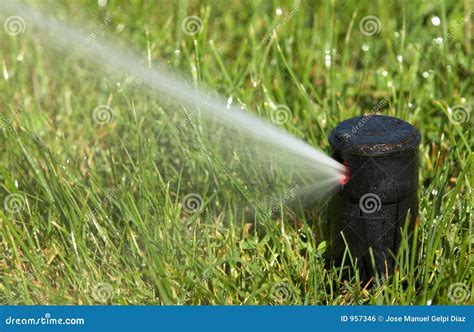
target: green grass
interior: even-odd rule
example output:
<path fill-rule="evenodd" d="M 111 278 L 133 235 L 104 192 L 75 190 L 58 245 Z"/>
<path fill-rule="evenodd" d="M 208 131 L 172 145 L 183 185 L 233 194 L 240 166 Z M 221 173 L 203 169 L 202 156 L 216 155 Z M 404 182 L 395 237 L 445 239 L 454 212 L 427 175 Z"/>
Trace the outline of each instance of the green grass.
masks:
<path fill-rule="evenodd" d="M 96 0 L 61 6 L 51 2 L 41 6 L 58 15 L 62 14 L 89 34 L 120 6 L 105 31 L 153 63 L 164 61 L 199 85 L 209 87 L 264 118 L 271 119 L 272 103 L 289 106 L 292 118 L 281 127 L 320 149 L 327 149 L 327 133 L 342 119 L 370 112 L 385 97 L 380 113 L 400 117 L 418 127 L 422 135 L 420 154 L 419 224 L 413 244 L 403 243 L 395 275 L 368 288 L 355 278 L 344 281 L 338 268 L 325 266 L 325 241 L 314 233 L 321 216 L 306 224 L 304 214 L 283 215 L 273 222 L 259 215 L 250 220 L 242 215 L 242 198 L 256 195 L 260 181 L 249 187 L 242 181 L 243 173 L 226 173 L 217 156 L 213 161 L 191 149 L 195 136 L 172 131 L 184 118 L 169 110 L 154 93 L 135 89 L 128 79 L 110 73 L 80 57 L 48 48 L 45 36 L 29 27 L 23 35 L 10 36 L 0 29 L 0 54 L 4 75 L 0 80 L 0 108 L 3 119 L 0 152 L 0 199 L 19 198 L 19 212 L 0 208 L 0 303 L 17 304 L 281 304 L 436 304 L 473 303 L 474 295 L 472 267 L 472 118 L 473 75 L 472 44 L 472 4 L 468 1 L 389 1 L 301 2 L 283 1 L 223 2 L 213 0 L 198 2 L 110 1 L 106 7 L 98 7 Z M 116 115 L 113 122 L 100 126 L 92 120 L 92 111 L 99 105 L 109 105 Z M 200 16 L 203 31 L 193 37 L 183 33 L 180 22 L 188 15 Z M 372 36 L 363 35 L 358 24 L 368 14 L 380 19 L 381 30 Z M 183 210 L 182 197 L 193 192 L 202 197 L 202 207 L 194 213 Z M 455 109 L 471 117 L 460 123 L 451 116 Z M 458 283 L 463 283 L 461 297 L 447 295 Z M 274 28 L 278 37 L 262 42 Z M 248 230 L 252 222 L 259 225 L 257 234 Z M 436 27 L 430 20 L 437 15 L 442 23 Z M 326 66 L 326 50 L 331 56 L 331 66 Z M 444 36 L 442 46 L 433 40 Z M 259 180 L 258 172 L 246 171 Z"/>

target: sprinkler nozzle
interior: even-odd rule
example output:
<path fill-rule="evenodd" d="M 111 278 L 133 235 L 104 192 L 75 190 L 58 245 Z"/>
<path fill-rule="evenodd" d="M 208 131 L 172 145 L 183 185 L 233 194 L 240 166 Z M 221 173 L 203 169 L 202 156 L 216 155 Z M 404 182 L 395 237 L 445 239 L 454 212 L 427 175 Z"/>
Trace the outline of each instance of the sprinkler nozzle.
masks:
<path fill-rule="evenodd" d="M 344 168 L 344 177 L 339 180 L 339 183 L 342 185 L 344 185 L 349 181 L 350 177 L 350 171 L 346 161 L 343 162 Z"/>
<path fill-rule="evenodd" d="M 346 168 L 346 175 L 338 181 L 342 186 L 329 203 L 329 226 L 330 236 L 329 243 L 331 259 L 336 266 L 351 265 L 345 252 L 347 247 L 350 251 L 353 262 L 357 262 L 362 281 L 367 281 L 376 275 L 390 275 L 393 271 L 396 257 L 402 238 L 400 230 L 407 228 L 409 235 L 414 228 L 418 206 L 417 194 L 418 182 L 418 145 L 420 141 L 420 135 L 417 129 L 405 121 L 388 116 L 370 114 L 346 120 L 337 125 L 329 135 L 329 140 L 333 150 L 333 157 L 344 164 Z"/>

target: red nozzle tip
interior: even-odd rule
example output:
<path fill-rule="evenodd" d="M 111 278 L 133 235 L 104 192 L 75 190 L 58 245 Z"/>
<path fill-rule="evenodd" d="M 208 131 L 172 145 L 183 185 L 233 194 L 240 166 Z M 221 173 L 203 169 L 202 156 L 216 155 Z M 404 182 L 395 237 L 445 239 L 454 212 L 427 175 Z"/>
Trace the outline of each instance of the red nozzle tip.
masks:
<path fill-rule="evenodd" d="M 344 185 L 349 181 L 350 177 L 349 167 L 347 166 L 347 162 L 345 161 L 343 161 L 343 163 L 345 167 L 345 173 L 344 177 L 338 182 L 342 185 Z"/>

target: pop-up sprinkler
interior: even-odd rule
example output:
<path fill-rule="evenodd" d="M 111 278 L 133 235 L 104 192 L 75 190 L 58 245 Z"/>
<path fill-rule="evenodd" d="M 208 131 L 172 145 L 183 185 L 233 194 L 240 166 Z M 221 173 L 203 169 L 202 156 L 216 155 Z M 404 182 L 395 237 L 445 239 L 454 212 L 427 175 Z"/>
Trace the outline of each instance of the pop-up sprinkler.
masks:
<path fill-rule="evenodd" d="M 397 252 L 400 246 L 401 230 L 406 229 L 412 231 L 416 220 L 418 205 L 417 195 L 418 181 L 418 146 L 421 138 L 418 130 L 407 122 L 393 117 L 380 115 L 368 115 L 344 120 L 329 134 L 329 140 L 333 150 L 333 157 L 343 163 L 347 169 L 345 177 L 340 181 L 342 188 L 329 202 L 330 246 L 331 259 L 336 266 L 340 266 L 347 245 L 353 260 L 357 259 L 357 264 L 363 281 L 367 281 L 377 273 L 381 276 L 392 273 Z M 346 257 L 344 264 L 349 266 L 350 260 Z M 372 248 L 373 256 L 372 260 L 369 248 Z M 371 267 L 375 265 L 376 271 Z"/>

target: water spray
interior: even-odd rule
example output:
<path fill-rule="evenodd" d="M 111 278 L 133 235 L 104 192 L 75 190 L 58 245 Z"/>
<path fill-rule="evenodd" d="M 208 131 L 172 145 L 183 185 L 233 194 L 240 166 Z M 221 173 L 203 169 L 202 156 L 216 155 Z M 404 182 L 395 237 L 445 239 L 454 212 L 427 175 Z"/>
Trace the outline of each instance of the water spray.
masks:
<path fill-rule="evenodd" d="M 380 276 L 389 275 L 393 272 L 395 257 L 400 246 L 402 230 L 407 229 L 409 234 L 414 228 L 418 207 L 417 191 L 418 185 L 418 146 L 421 138 L 418 130 L 407 122 L 393 117 L 380 115 L 366 115 L 345 120 L 335 127 L 328 137 L 333 150 L 333 157 L 346 166 L 345 177 L 340 180 L 341 188 L 329 202 L 330 240 L 330 249 L 331 259 L 338 267 L 342 262 L 347 243 L 353 261 L 357 260 L 357 264 L 362 280 L 367 281 L 376 274 Z M 349 264 L 347 256 L 344 264 Z"/>
<path fill-rule="evenodd" d="M 225 180 L 226 174 L 238 174 L 248 187 L 258 181 L 260 185 L 254 196 L 243 199 L 259 202 L 264 193 L 287 192 L 297 185 L 309 189 L 323 197 L 338 186 L 338 182 L 344 173 L 344 166 L 311 145 L 271 123 L 260 118 L 253 112 L 246 111 L 244 105 L 230 104 L 214 92 L 201 85 L 196 85 L 158 59 L 153 59 L 152 67 L 141 55 L 106 38 L 85 33 L 88 24 L 82 22 L 75 26 L 64 22 L 47 12 L 36 7 L 41 7 L 39 3 L 31 6 L 20 1 L 2 0 L 0 16 L 9 15 L 21 17 L 29 27 L 24 36 L 39 36 L 53 49 L 73 55 L 73 58 L 82 59 L 105 70 L 104 75 L 113 74 L 125 79 L 134 89 L 152 92 L 157 105 L 172 118 L 169 134 L 181 139 L 180 148 L 200 154 L 203 159 L 210 160 L 218 158 L 226 162 L 214 167 L 219 168 L 219 176 Z M 251 178 L 248 168 L 255 170 L 255 178 Z M 187 141 L 191 134 L 196 135 L 196 139 Z M 240 165 L 246 166 L 247 170 L 241 171 Z M 284 186 L 279 183 L 283 181 L 287 181 Z M 54 75 L 54 71 L 50 71 L 48 75 Z"/>

